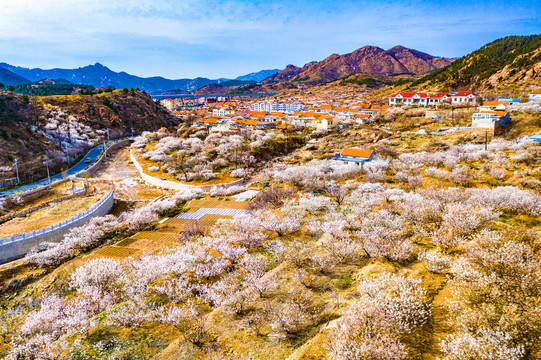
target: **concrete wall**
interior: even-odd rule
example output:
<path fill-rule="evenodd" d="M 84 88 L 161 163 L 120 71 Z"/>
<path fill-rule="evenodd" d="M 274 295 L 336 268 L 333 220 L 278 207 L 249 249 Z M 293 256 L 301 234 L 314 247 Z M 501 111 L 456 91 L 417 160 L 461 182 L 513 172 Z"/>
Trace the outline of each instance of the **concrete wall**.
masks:
<path fill-rule="evenodd" d="M 68 231 L 72 229 L 83 225 L 93 218 L 97 217 L 104 216 L 110 211 L 114 203 L 114 195 L 112 189 L 109 193 L 90 209 L 72 218 L 62 222 L 40 230 L 14 236 L 7 238 L 0 239 L 0 263 L 21 257 L 29 252 L 33 248 L 44 242 L 59 242 Z"/>
<path fill-rule="evenodd" d="M 154 186 L 161 188 L 178 191 L 183 191 L 191 189 L 200 189 L 203 191 L 210 191 L 211 188 L 215 186 L 228 188 L 234 186 L 241 185 L 244 180 L 242 179 L 229 183 L 222 184 L 204 185 L 189 185 L 178 182 L 174 182 L 172 181 L 159 179 L 144 173 L 142 166 L 138 162 L 133 154 L 132 150 L 130 150 L 130 157 L 133 163 L 139 172 L 142 179 L 147 183 Z"/>

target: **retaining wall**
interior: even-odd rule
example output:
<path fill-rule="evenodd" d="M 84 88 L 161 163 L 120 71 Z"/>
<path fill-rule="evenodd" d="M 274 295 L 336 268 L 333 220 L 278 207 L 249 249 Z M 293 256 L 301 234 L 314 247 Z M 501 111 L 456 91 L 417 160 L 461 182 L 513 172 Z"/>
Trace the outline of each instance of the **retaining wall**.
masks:
<path fill-rule="evenodd" d="M 72 229 L 83 225 L 93 218 L 97 217 L 104 216 L 110 211 L 114 203 L 114 198 L 113 189 L 109 193 L 90 209 L 69 219 L 46 228 L 31 232 L 12 236 L 13 237 L 0 239 L 0 263 L 10 260 L 18 258 L 25 255 L 33 248 L 44 242 L 59 242 L 68 231 Z"/>
<path fill-rule="evenodd" d="M 141 177 L 145 182 L 149 184 L 157 187 L 166 189 L 179 191 L 183 191 L 191 189 L 200 189 L 203 191 L 210 191 L 211 188 L 215 186 L 228 188 L 234 186 L 241 185 L 244 180 L 242 179 L 229 183 L 208 185 L 190 185 L 172 181 L 159 179 L 155 177 L 149 175 L 144 172 L 142 167 L 136 159 L 131 149 L 130 150 L 130 157 L 133 163 L 137 169 Z"/>

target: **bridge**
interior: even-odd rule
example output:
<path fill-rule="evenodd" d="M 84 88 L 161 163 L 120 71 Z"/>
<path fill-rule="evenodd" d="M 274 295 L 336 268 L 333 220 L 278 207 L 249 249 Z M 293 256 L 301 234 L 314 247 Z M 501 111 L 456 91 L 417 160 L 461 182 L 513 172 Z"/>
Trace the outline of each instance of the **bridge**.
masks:
<path fill-rule="evenodd" d="M 246 94 L 220 94 L 202 95 L 190 94 L 168 95 L 152 95 L 152 98 L 157 100 L 170 99 L 194 100 L 204 98 L 206 103 L 209 100 L 217 101 L 218 98 L 223 98 L 243 100 L 251 100 L 255 98 L 261 98 L 278 95 L 278 93 L 250 93 Z"/>

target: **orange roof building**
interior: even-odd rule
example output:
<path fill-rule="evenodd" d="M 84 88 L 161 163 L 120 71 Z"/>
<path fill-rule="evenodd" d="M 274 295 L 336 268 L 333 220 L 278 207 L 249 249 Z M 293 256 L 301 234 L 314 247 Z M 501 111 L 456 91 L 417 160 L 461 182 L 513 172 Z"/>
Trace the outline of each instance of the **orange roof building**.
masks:
<path fill-rule="evenodd" d="M 341 161 L 347 164 L 354 164 L 358 165 L 368 161 L 372 160 L 375 153 L 371 150 L 356 148 L 346 148 L 340 153 L 335 155 L 333 159 L 336 160 Z"/>

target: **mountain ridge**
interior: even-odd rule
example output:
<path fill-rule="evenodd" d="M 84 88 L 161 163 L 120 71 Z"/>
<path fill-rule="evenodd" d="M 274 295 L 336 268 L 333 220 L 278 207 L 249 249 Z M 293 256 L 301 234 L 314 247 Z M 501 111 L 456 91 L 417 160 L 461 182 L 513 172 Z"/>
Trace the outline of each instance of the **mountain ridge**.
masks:
<path fill-rule="evenodd" d="M 29 80 L 7 69 L 1 68 L 0 66 L 0 83 L 1 83 L 6 86 L 13 85 L 18 85 L 27 82 L 29 82 Z"/>
<path fill-rule="evenodd" d="M 130 74 L 124 71 L 116 72 L 98 62 L 92 65 L 71 69 L 54 68 L 52 69 L 28 68 L 12 65 L 2 62 L 0 68 L 3 69 L 23 78 L 27 83 L 40 81 L 44 79 L 64 79 L 75 84 L 87 84 L 98 88 L 103 87 L 126 88 L 138 88 L 154 94 L 176 89 L 189 92 L 194 91 L 211 84 L 231 81 L 231 79 L 222 78 L 218 79 L 210 79 L 202 77 L 177 79 L 168 79 L 160 76 L 146 77 L 141 77 Z M 261 71 L 240 76 L 233 80 L 246 81 L 260 81 L 279 70 L 261 70 Z"/>
<path fill-rule="evenodd" d="M 344 55 L 333 54 L 318 62 L 309 62 L 301 68 L 290 65 L 272 77 L 264 80 L 262 84 L 270 84 L 280 81 L 294 81 L 312 85 L 336 80 L 355 73 L 366 73 L 376 75 L 390 75 L 404 73 L 411 73 L 421 75 L 429 72 L 451 63 L 452 59 L 433 56 L 419 51 L 398 46 L 385 50 L 379 47 L 367 45 Z"/>

